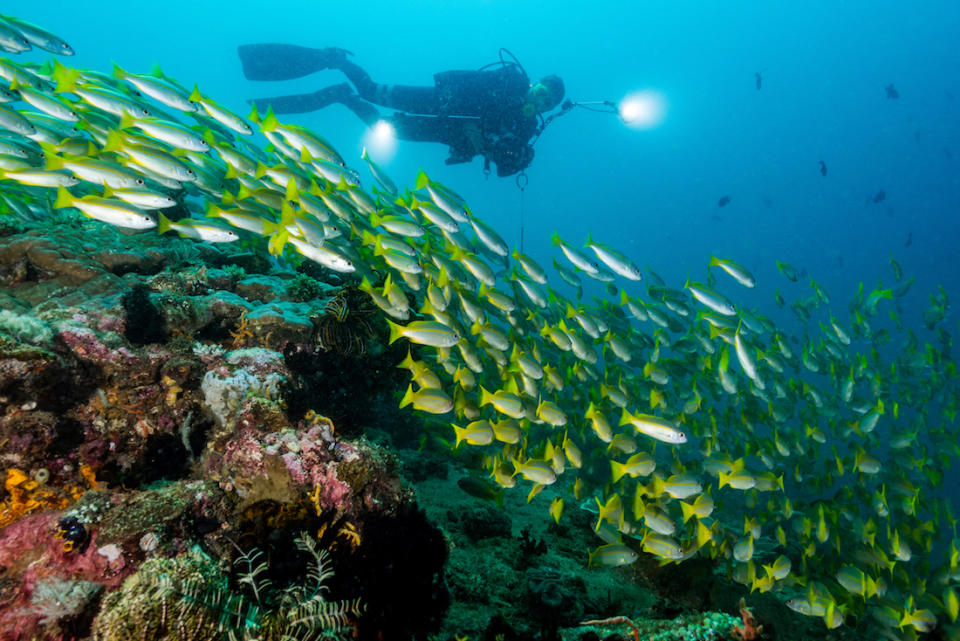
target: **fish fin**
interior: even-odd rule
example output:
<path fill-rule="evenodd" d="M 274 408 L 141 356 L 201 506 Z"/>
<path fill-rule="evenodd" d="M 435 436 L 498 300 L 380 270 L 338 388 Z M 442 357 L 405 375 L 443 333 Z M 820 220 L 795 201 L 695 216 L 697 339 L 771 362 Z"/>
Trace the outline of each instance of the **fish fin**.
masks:
<path fill-rule="evenodd" d="M 158 212 L 157 233 L 162 235 L 171 229 L 171 221 L 162 213 Z"/>
<path fill-rule="evenodd" d="M 54 209 L 60 209 L 72 206 L 74 199 L 68 190 L 65 187 L 61 186 L 57 190 L 57 196 L 53 206 Z"/>
<path fill-rule="evenodd" d="M 270 106 L 263 118 L 259 123 L 260 127 L 263 132 L 274 132 L 279 126 L 279 122 L 275 114 Z"/>
<path fill-rule="evenodd" d="M 268 250 L 272 256 L 276 256 L 281 254 L 286 243 L 289 237 L 289 232 L 285 225 L 273 235 L 268 244 Z"/>
<path fill-rule="evenodd" d="M 426 188 L 429 183 L 429 179 L 424 171 L 421 169 L 417 175 L 415 185 L 415 189 L 422 189 Z"/>
<path fill-rule="evenodd" d="M 55 92 L 62 93 L 72 92 L 81 74 L 80 70 L 69 68 L 55 60 L 54 63 L 53 79 L 56 83 Z"/>
<path fill-rule="evenodd" d="M 409 384 L 407 390 L 401 400 L 399 406 L 401 408 L 405 407 L 413 402 L 413 391 L 412 384 Z M 457 432 L 457 440 L 456 445 L 458 446 L 461 439 L 461 435 Z M 453 427 L 457 430 L 456 426 Z"/>
<path fill-rule="evenodd" d="M 390 331 L 388 344 L 391 344 L 403 336 L 403 326 L 397 324 L 387 319 Z"/>

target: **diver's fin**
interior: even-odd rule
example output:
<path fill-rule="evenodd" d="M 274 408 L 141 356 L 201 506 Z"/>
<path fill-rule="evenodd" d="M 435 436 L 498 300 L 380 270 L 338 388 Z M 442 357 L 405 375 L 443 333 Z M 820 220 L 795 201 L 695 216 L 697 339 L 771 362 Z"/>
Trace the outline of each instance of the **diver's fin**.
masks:
<path fill-rule="evenodd" d="M 310 93 L 264 98 L 258 98 L 247 101 L 256 106 L 259 111 L 265 111 L 269 105 L 277 115 L 309 112 L 321 109 L 333 103 L 343 102 L 351 97 L 353 93 L 351 87 L 346 83 L 341 83 Z"/>
<path fill-rule="evenodd" d="M 245 77 L 250 80 L 261 81 L 281 81 L 303 77 L 324 69 L 328 69 L 344 59 L 349 52 L 343 49 L 332 47 L 321 49 L 285 44 L 274 44 L 247 44 L 238 46 L 238 52 Z"/>

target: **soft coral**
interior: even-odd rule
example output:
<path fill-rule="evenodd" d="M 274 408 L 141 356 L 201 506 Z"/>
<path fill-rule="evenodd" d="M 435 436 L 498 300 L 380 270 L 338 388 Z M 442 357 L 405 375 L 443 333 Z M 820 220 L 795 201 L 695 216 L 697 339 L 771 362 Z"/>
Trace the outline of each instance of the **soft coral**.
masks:
<path fill-rule="evenodd" d="M 742 641 L 753 641 L 759 639 L 763 629 L 763 625 L 757 626 L 756 621 L 752 613 L 746 606 L 745 599 L 741 598 L 739 605 L 743 626 L 732 626 L 731 633 L 733 637 Z"/>

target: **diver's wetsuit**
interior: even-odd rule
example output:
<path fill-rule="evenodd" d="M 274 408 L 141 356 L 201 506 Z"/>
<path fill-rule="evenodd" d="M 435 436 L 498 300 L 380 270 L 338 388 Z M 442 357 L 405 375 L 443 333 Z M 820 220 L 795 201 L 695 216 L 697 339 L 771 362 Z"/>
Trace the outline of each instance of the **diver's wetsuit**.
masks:
<path fill-rule="evenodd" d="M 401 140 L 439 142 L 450 146 L 449 164 L 468 162 L 478 154 L 495 163 L 498 176 L 509 176 L 526 168 L 533 159 L 533 149 L 529 142 L 537 133 L 538 123 L 536 116 L 524 116 L 523 109 L 530 83 L 526 75 L 515 65 L 504 65 L 488 70 L 455 70 L 434 74 L 434 87 L 376 84 L 364 69 L 347 59 L 340 49 L 322 67 L 341 69 L 356 89 L 356 94 L 344 83 L 307 94 L 254 100 L 260 106 L 271 105 L 276 113 L 301 113 L 316 110 L 337 102 L 344 104 L 370 126 L 381 119 L 391 122 Z M 397 110 L 392 116 L 383 117 L 373 104 Z M 255 71 L 245 66 L 247 78 L 260 79 Z M 302 75 L 300 69 L 283 69 L 294 77 Z"/>

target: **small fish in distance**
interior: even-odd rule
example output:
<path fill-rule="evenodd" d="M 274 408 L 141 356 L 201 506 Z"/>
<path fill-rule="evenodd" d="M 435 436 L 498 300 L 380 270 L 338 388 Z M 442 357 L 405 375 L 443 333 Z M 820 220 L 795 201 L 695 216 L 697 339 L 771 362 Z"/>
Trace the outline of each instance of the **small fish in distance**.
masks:
<path fill-rule="evenodd" d="M 827 167 L 824 161 L 822 160 L 821 160 L 817 162 L 819 162 L 821 175 L 825 177 L 827 174 Z"/>
<path fill-rule="evenodd" d="M 730 201 L 730 197 L 726 195 L 719 199 L 717 203 L 718 207 L 725 207 Z"/>
<path fill-rule="evenodd" d="M 888 99 L 899 99 L 899 93 L 892 83 L 885 87 L 886 97 Z"/>

